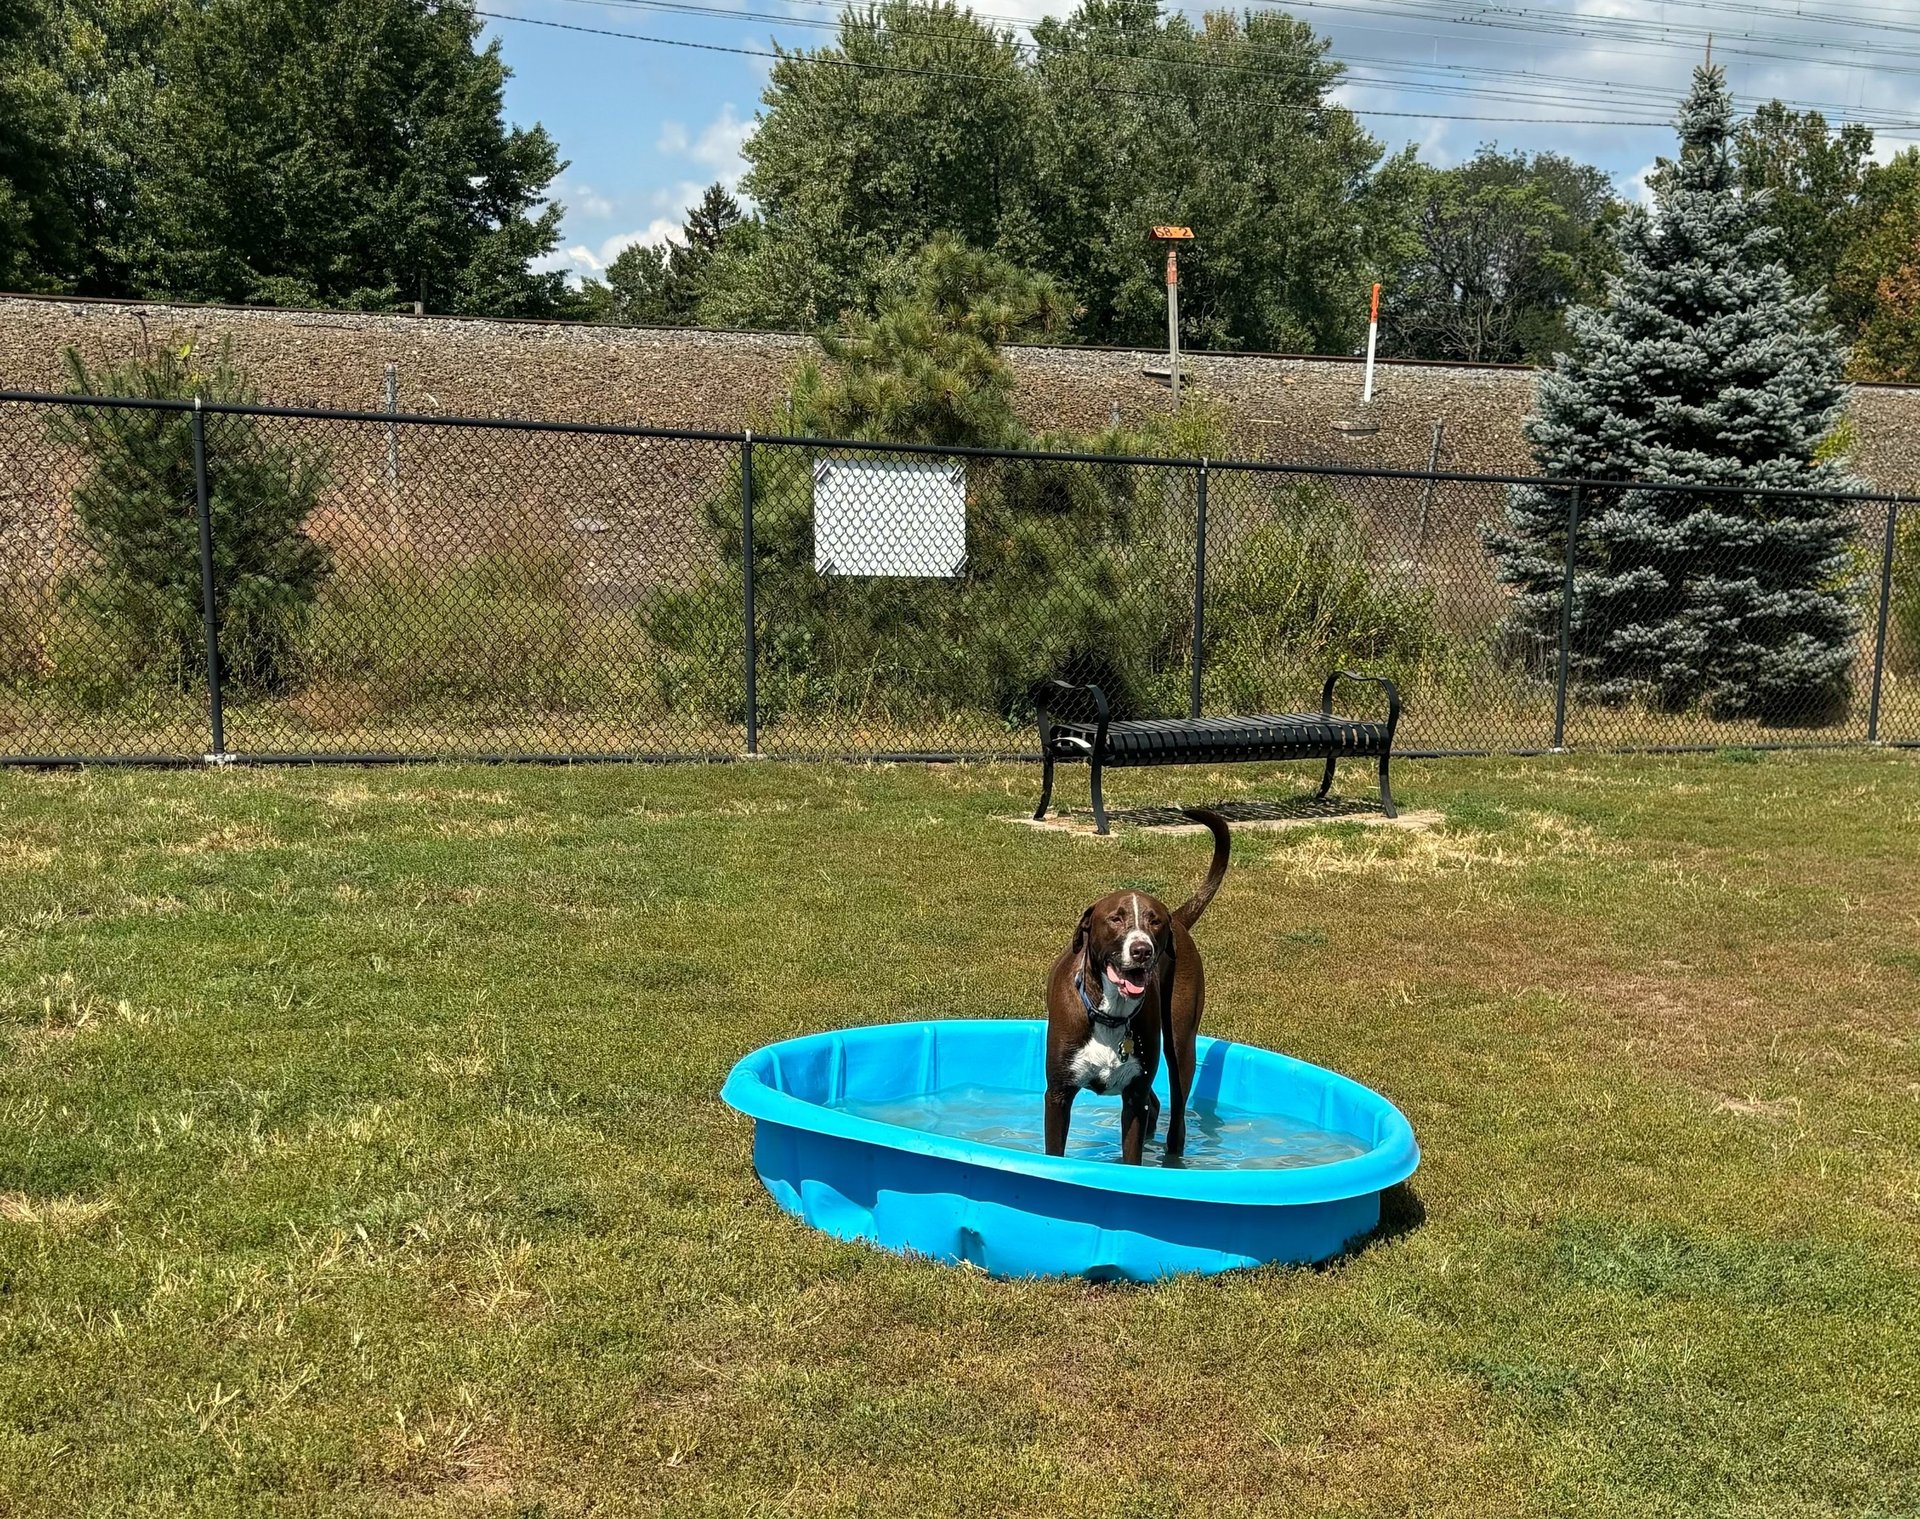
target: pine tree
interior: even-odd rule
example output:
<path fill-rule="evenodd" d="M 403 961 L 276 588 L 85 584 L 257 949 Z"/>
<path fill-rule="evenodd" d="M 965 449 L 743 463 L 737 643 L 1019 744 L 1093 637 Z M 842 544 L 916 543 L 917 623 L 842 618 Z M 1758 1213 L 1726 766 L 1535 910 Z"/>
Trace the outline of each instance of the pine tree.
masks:
<path fill-rule="evenodd" d="M 1654 208 L 1630 210 L 1618 232 L 1621 263 L 1606 305 L 1573 314 L 1573 350 L 1543 376 L 1527 431 L 1540 471 L 1549 478 L 1846 491 L 1855 487 L 1843 466 L 1818 452 L 1844 407 L 1843 352 L 1821 323 L 1817 297 L 1800 294 L 1780 259 L 1762 196 L 1741 196 L 1730 151 L 1732 104 L 1721 69 L 1701 68 L 1679 114 L 1680 153 L 1653 176 Z M 1846 698 L 1855 618 L 1847 577 L 1857 512 L 1849 501 L 1600 486 L 1582 496 L 1570 645 L 1570 674 L 1595 700 L 1647 699 L 1668 710 L 1703 706 L 1716 715 L 1782 722 L 1827 722 Z M 1550 638 L 1558 634 L 1565 563 L 1568 491 L 1530 486 L 1511 493 L 1507 528 L 1489 536 L 1501 578 L 1517 588 L 1519 620 Z"/>
<path fill-rule="evenodd" d="M 719 182 L 707 187 L 700 202 L 690 209 L 685 226 L 686 247 L 700 260 L 710 259 L 718 250 L 725 235 L 744 220 L 738 201 Z"/>
<path fill-rule="evenodd" d="M 720 183 L 710 185 L 699 202 L 690 209 L 679 239 L 669 239 L 664 246 L 634 244 L 623 250 L 609 265 L 605 282 L 588 282 L 587 301 L 602 320 L 625 325 L 688 327 L 698 325 L 698 307 L 704 294 L 708 271 L 727 236 L 746 221 L 738 203 Z"/>
<path fill-rule="evenodd" d="M 86 469 L 71 498 L 75 523 L 94 561 L 87 600 L 127 637 L 134 663 L 166 671 L 185 689 L 196 678 L 203 652 L 202 597 L 192 428 L 189 413 L 178 410 L 97 407 L 78 402 L 50 419 L 51 437 L 77 455 Z M 331 573 L 331 551 L 306 531 L 326 483 L 329 462 L 320 450 L 296 448 L 258 428 L 253 418 L 223 415 L 207 420 L 209 507 L 222 676 L 238 691 L 282 695 L 300 679 L 300 648 L 315 599 Z M 223 349 L 211 355 L 156 345 L 105 371 L 92 372 L 73 348 L 66 351 L 67 389 L 75 395 L 258 404 L 258 393 Z"/>

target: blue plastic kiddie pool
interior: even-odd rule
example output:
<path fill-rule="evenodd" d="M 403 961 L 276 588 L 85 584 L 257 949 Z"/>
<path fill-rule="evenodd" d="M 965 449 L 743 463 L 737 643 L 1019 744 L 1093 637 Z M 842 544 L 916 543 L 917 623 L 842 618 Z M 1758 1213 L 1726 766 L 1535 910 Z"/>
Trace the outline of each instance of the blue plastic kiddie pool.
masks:
<path fill-rule="evenodd" d="M 1068 1155 L 1056 1159 L 1039 1153 L 1046 1025 L 1040 1020 L 953 1020 L 881 1025 L 813 1035 L 769 1045 L 740 1060 L 723 1086 L 722 1100 L 755 1120 L 755 1170 L 779 1206 L 830 1234 L 1010 1277 L 1057 1275 L 1134 1280 L 1330 1258 L 1379 1225 L 1382 1191 L 1412 1175 L 1420 1155 L 1409 1123 L 1386 1098 L 1330 1070 L 1255 1047 L 1200 1038 L 1185 1158 L 1169 1167 L 1151 1145 L 1141 1167 L 1119 1164 L 1118 1099 L 1082 1092 L 1075 1106 Z M 1164 1060 L 1155 1086 L 1167 1102 Z"/>

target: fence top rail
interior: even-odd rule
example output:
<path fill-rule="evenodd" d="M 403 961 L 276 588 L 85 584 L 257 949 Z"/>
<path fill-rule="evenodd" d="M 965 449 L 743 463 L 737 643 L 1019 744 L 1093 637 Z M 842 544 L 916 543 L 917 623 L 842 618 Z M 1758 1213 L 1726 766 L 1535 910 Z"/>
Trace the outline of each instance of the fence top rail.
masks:
<path fill-rule="evenodd" d="M 802 449 L 1047 462 L 1321 476 L 1569 490 L 1663 490 L 1783 499 L 1849 500 L 1865 504 L 1920 505 L 1920 494 L 1879 491 L 1845 491 L 1636 479 L 1573 478 L 1317 463 L 1092 453 L 1081 451 L 1002 449 L 862 440 L 802 435 L 523 419 L 262 405 L 170 398 L 122 397 L 0 390 L 0 404 L 135 409 L 241 416 L 740 444 L 749 443 Z"/>

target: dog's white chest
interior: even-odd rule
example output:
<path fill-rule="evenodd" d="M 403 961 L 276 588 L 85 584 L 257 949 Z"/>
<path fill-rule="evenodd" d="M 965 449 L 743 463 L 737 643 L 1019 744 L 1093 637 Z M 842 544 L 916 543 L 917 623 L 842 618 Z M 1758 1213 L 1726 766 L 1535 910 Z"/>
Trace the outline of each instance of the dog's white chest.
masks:
<path fill-rule="evenodd" d="M 1128 1029 L 1095 1023 L 1091 1039 L 1074 1057 L 1072 1073 L 1077 1085 L 1106 1094 L 1116 1093 L 1141 1074 L 1142 1067 L 1136 1057 L 1124 1049 Z"/>

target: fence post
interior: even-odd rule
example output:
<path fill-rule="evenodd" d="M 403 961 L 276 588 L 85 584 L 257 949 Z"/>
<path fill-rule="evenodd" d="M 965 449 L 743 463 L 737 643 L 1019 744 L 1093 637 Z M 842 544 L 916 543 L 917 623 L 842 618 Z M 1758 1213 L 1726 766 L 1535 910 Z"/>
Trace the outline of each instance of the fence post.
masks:
<path fill-rule="evenodd" d="M 1570 660 L 1570 649 L 1581 487 L 1576 483 L 1570 487 L 1564 575 L 1557 662 L 1553 748 L 1556 752 L 1564 749 Z"/>
<path fill-rule="evenodd" d="M 1892 573 L 1896 549 L 1897 522 L 1900 503 L 1889 501 L 1887 505 L 1887 518 L 1884 541 L 1877 628 L 1868 720 L 1868 743 L 1877 743 L 1892 587 Z"/>
<path fill-rule="evenodd" d="M 202 399 L 196 395 L 190 420 L 195 488 L 204 640 L 207 675 L 211 750 L 204 758 L 208 764 L 223 765 L 231 762 L 225 743 L 215 583 Z"/>
<path fill-rule="evenodd" d="M 386 461 L 385 468 L 385 484 L 390 490 L 398 486 L 398 453 L 396 424 L 390 421 L 385 424 Z M 397 414 L 398 387 L 397 364 L 389 363 L 385 367 L 383 395 L 383 410 L 390 416 Z"/>
<path fill-rule="evenodd" d="M 758 754 L 757 667 L 757 638 L 755 606 L 755 571 L 752 437 L 750 429 L 744 434 L 741 457 L 741 472 L 745 706 L 746 751 L 750 756 Z"/>
<path fill-rule="evenodd" d="M 1196 719 L 1201 715 L 1205 620 L 1205 599 L 1209 465 L 1203 457 L 1198 468 L 1196 492 L 1195 576 L 1190 667 L 1190 717 Z"/>

